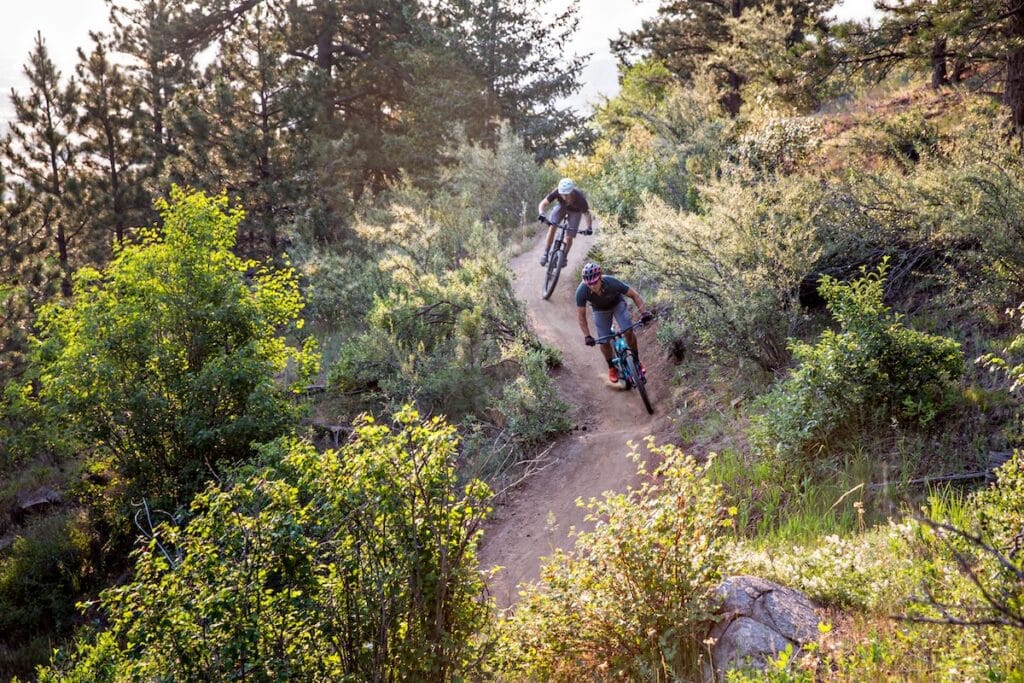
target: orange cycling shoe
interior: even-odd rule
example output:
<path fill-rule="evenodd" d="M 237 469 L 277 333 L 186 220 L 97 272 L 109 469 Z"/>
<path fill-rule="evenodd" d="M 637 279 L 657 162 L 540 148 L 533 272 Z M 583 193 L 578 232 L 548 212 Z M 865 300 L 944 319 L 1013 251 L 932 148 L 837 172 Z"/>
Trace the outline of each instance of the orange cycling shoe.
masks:
<path fill-rule="evenodd" d="M 608 376 L 609 382 L 614 383 L 618 383 L 620 378 L 619 379 L 619 374 L 617 368 L 613 367 L 609 367 Z"/>

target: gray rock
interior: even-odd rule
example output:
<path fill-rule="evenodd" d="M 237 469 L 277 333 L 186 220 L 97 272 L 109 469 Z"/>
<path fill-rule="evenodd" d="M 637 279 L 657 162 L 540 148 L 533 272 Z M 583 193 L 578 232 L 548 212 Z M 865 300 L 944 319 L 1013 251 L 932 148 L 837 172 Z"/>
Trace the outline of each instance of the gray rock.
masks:
<path fill-rule="evenodd" d="M 705 666 L 704 677 L 705 681 L 722 680 L 729 669 L 746 666 L 763 670 L 768 661 L 775 658 L 790 645 L 797 654 L 802 646 L 817 640 L 819 622 L 813 603 L 800 592 L 751 575 L 725 578 L 717 591 L 722 600 L 721 618 L 711 630 L 710 637 L 715 641 L 711 651 L 712 661 L 710 666 Z"/>

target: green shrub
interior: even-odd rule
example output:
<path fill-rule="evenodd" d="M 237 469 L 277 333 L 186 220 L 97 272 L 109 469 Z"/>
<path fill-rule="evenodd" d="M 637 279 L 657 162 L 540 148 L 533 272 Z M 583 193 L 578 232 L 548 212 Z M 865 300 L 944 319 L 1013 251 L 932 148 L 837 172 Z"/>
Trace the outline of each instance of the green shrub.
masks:
<path fill-rule="evenodd" d="M 776 116 L 768 119 L 740 136 L 735 146 L 735 156 L 740 163 L 748 166 L 755 171 L 769 177 L 777 173 L 790 173 L 798 169 L 822 144 L 822 126 L 819 119 L 808 117 L 790 117 Z"/>
<path fill-rule="evenodd" d="M 913 587 L 911 569 L 915 560 L 906 543 L 911 527 L 909 522 L 899 524 L 892 522 L 863 533 L 849 536 L 827 535 L 812 544 L 755 550 L 739 545 L 733 555 L 744 572 L 763 577 L 802 591 L 820 604 L 871 611 L 888 614 L 894 604 L 903 599 Z"/>
<path fill-rule="evenodd" d="M 513 616 L 506 623 L 507 633 L 500 659 L 506 674 L 531 680 L 690 680 L 699 677 L 705 639 L 716 605 L 715 592 L 727 560 L 723 529 L 732 521 L 720 505 L 720 490 L 703 477 L 704 468 L 672 446 L 653 447 L 654 456 L 664 458 L 649 480 L 625 494 L 606 493 L 604 501 L 590 500 L 588 519 L 595 524 L 593 531 L 578 533 L 573 552 L 556 551 L 543 566 L 540 583 L 525 590 Z M 648 475 L 641 464 L 640 475 Z"/>
<path fill-rule="evenodd" d="M 513 354 L 519 358 L 522 365 L 522 374 L 505 385 L 502 395 L 495 403 L 495 408 L 503 417 L 506 429 L 510 432 L 511 439 L 522 447 L 527 449 L 541 444 L 549 439 L 552 435 L 567 431 L 571 427 L 570 406 L 561 399 L 548 372 L 548 357 L 543 350 L 527 350 L 520 347 Z"/>
<path fill-rule="evenodd" d="M 787 338 L 795 335 L 804 323 L 805 315 L 799 304 L 800 283 L 813 271 L 823 249 L 821 235 L 831 228 L 830 220 L 819 208 L 825 200 L 820 183 L 797 177 L 784 177 L 771 184 L 747 185 L 736 175 L 703 187 L 700 214 L 677 211 L 656 198 L 648 197 L 636 226 L 607 225 L 600 246 L 611 264 L 627 277 L 651 278 L 662 288 L 658 295 L 672 302 L 675 315 L 704 351 L 722 360 L 749 359 L 768 370 L 778 370 L 788 363 Z"/>
<path fill-rule="evenodd" d="M 481 598 L 483 585 L 474 554 L 490 491 L 477 481 L 459 491 L 453 463 L 458 444 L 453 429 L 437 419 L 421 421 L 415 411 L 398 413 L 394 430 L 368 418 L 358 423 L 353 439 L 338 452 L 319 453 L 308 443 L 282 439 L 263 449 L 261 462 L 240 469 L 223 488 L 211 487 L 194 499 L 191 519 L 185 527 L 160 526 L 154 539 L 138 552 L 132 581 L 104 592 L 99 605 L 109 620 L 109 629 L 99 634 L 85 633 L 40 676 L 40 680 L 226 680 L 236 678 L 263 680 L 449 680 L 471 675 L 478 661 L 491 606 Z"/>
<path fill-rule="evenodd" d="M 479 211 L 473 220 L 480 220 L 489 228 L 496 230 L 504 242 L 523 224 L 532 221 L 539 198 L 548 192 L 552 183 L 549 171 L 538 166 L 532 154 L 526 150 L 521 141 L 505 123 L 498 132 L 497 143 L 493 149 L 463 141 L 453 152 L 454 163 L 441 174 L 441 183 L 444 193 L 462 198 Z"/>
<path fill-rule="evenodd" d="M 253 442 L 269 440 L 288 430 L 297 420 L 299 409 L 288 390 L 274 380 L 292 362 L 301 377 L 316 369 L 314 349 L 291 346 L 283 333 L 302 327 L 298 317 L 303 304 L 293 270 L 276 270 L 237 257 L 232 251 L 243 212 L 230 209 L 226 197 L 214 198 L 174 188 L 169 202 L 160 203 L 163 228 L 146 231 L 139 243 L 123 248 L 103 273 L 85 267 L 76 273 L 74 299 L 65 306 L 53 306 L 41 315 L 41 342 L 32 356 L 39 373 L 39 400 L 52 411 L 60 429 L 72 430 L 114 457 L 126 486 L 125 497 L 150 497 L 166 505 L 185 504 L 219 464 L 251 456 Z"/>
<path fill-rule="evenodd" d="M 893 314 L 883 302 L 884 279 L 887 266 L 884 262 L 878 270 L 846 284 L 824 276 L 819 287 L 840 328 L 838 332 L 826 330 L 814 345 L 796 341 L 790 346 L 799 364 L 792 374 L 760 402 L 764 412 L 753 420 L 751 442 L 757 451 L 787 460 L 794 456 L 812 456 L 826 448 L 841 431 L 854 433 L 863 428 L 885 426 L 893 419 L 924 426 L 950 404 L 950 384 L 963 373 L 963 360 L 959 344 L 952 339 L 916 332 L 903 324 L 901 316 Z"/>
<path fill-rule="evenodd" d="M 17 659 L 26 653 L 20 651 L 34 639 L 68 634 L 76 618 L 73 604 L 82 589 L 91 555 L 92 538 L 83 515 L 70 510 L 62 510 L 35 519 L 18 531 L 18 536 L 11 546 L 0 552 L 0 667 L 0 671 L 9 672 L 16 662 L 5 662 L 7 658 Z"/>
<path fill-rule="evenodd" d="M 469 198 L 439 194 L 432 196 L 407 185 L 394 188 L 389 208 L 366 218 L 356 227 L 372 252 L 378 254 L 379 284 L 363 322 L 364 331 L 343 343 L 329 374 L 331 386 L 344 392 L 363 392 L 366 408 L 373 410 L 415 402 L 425 413 L 443 413 L 455 419 L 486 408 L 500 389 L 500 383 L 492 380 L 487 369 L 503 360 L 506 348 L 525 339 L 525 316 L 514 294 L 495 231 L 481 223 Z"/>

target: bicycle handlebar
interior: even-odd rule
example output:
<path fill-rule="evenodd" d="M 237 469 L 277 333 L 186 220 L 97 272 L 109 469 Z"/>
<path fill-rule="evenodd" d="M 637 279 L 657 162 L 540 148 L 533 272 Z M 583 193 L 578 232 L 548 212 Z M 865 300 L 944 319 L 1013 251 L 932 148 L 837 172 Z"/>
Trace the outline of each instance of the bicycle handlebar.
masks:
<path fill-rule="evenodd" d="M 606 343 L 617 337 L 624 335 L 628 331 L 645 326 L 655 318 L 654 314 L 651 314 L 650 318 L 646 320 L 642 317 L 641 319 L 636 321 L 624 329 L 616 331 L 610 334 L 599 337 L 594 340 L 594 344 L 601 344 Z"/>
<path fill-rule="evenodd" d="M 545 216 L 540 214 L 536 217 L 538 221 L 553 227 L 568 229 L 567 219 L 563 218 L 562 223 L 555 223 L 551 221 Z M 587 235 L 593 235 L 593 227 L 587 230 L 577 229 L 578 234 Z"/>

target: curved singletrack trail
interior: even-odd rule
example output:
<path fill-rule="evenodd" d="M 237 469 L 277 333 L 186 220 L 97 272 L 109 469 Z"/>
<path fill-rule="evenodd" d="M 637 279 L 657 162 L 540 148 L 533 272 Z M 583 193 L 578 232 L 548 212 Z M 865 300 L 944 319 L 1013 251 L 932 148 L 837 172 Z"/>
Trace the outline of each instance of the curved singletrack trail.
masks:
<path fill-rule="evenodd" d="M 606 491 L 626 492 L 627 487 L 639 484 L 635 463 L 628 457 L 630 440 L 643 449 L 645 436 L 653 435 L 660 444 L 673 428 L 664 411 L 671 371 L 659 350 L 649 327 L 639 333 L 640 354 L 648 371 L 648 390 L 655 408 L 654 416 L 647 413 L 636 391 L 627 391 L 607 382 L 607 365 L 598 349 L 585 346 L 578 324 L 575 301 L 578 273 L 593 238 L 578 235 L 551 299 L 545 301 L 540 294 L 544 272 L 537 262 L 543 250 L 546 231 L 541 231 L 540 238 L 530 250 L 511 261 L 517 296 L 525 302 L 532 328 L 544 342 L 563 351 L 563 365 L 553 375 L 561 395 L 572 407 L 573 430 L 555 442 L 548 456 L 553 462 L 510 493 L 507 500 L 495 505 L 495 513 L 486 528 L 478 556 L 481 569 L 503 567 L 489 582 L 489 590 L 500 608 L 515 605 L 520 582 L 533 582 L 539 578 L 541 558 L 550 554 L 557 548 L 570 549 L 574 540 L 568 537 L 570 528 L 585 529 L 585 512 L 575 501 L 599 497 Z"/>

